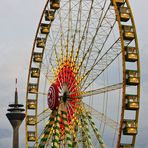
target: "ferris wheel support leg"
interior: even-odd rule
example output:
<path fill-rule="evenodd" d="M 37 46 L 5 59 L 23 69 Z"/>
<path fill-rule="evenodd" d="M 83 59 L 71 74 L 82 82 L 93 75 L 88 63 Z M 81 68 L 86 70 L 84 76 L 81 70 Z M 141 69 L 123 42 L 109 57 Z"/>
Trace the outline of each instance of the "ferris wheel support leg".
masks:
<path fill-rule="evenodd" d="M 61 112 L 64 114 L 62 115 L 65 129 L 65 133 L 67 142 L 68 148 L 72 148 L 72 140 L 71 135 L 69 131 L 69 128 L 67 120 L 67 113 L 65 112 Z"/>
<path fill-rule="evenodd" d="M 59 148 L 60 132 L 60 123 L 61 115 L 61 111 L 58 111 L 58 115 L 57 113 L 55 124 L 55 128 L 54 137 L 52 141 L 52 146 L 53 144 L 52 148 Z"/>
<path fill-rule="evenodd" d="M 91 114 L 88 112 L 87 111 L 87 116 L 90 123 L 97 138 L 100 144 L 101 148 L 106 148 L 106 146 L 101 135 L 98 130 L 95 124 L 92 119 Z"/>
<path fill-rule="evenodd" d="M 41 137 L 42 137 L 39 144 L 39 147 L 45 147 L 45 145 L 48 145 L 49 141 L 50 138 L 53 131 L 53 127 L 55 119 L 53 115 L 53 113 L 51 113 L 51 115 L 47 124 Z"/>
<path fill-rule="evenodd" d="M 82 113 L 82 117 L 83 121 L 82 121 L 84 126 L 84 130 L 86 135 L 86 138 L 89 148 L 92 148 L 93 147 L 90 134 L 89 129 L 88 123 L 85 115 Z"/>

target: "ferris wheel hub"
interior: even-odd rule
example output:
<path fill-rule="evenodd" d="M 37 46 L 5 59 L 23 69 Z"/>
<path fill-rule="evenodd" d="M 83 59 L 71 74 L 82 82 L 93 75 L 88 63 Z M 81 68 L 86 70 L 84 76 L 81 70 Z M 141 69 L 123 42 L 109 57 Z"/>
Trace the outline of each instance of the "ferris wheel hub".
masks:
<path fill-rule="evenodd" d="M 69 93 L 68 86 L 66 82 L 65 81 L 62 85 L 62 86 L 61 90 L 56 83 L 53 83 L 49 88 L 48 92 L 48 96 L 47 101 L 48 99 L 48 105 L 51 110 L 53 110 L 57 109 L 62 102 L 65 103 L 66 103 L 67 99 L 68 101 Z"/>
<path fill-rule="evenodd" d="M 59 99 L 59 89 L 55 83 L 54 83 L 49 87 L 48 94 L 48 99 L 47 97 L 48 107 L 52 110 L 58 109 L 57 108 L 59 105 L 60 100 Z"/>

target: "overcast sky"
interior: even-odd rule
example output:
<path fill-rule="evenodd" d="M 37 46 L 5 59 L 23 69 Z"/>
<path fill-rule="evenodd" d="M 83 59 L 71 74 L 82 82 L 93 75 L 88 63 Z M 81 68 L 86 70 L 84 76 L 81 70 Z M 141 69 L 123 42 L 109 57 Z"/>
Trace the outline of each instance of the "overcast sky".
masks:
<path fill-rule="evenodd" d="M 8 104 L 13 101 L 14 95 L 14 87 L 15 77 L 18 77 L 19 83 L 19 98 L 21 103 L 25 104 L 25 92 L 29 60 L 30 60 L 31 52 L 32 45 L 36 30 L 40 16 L 46 0 L 12 0 L 14 1 L 8 0 L 3 0 L 5 1 L 0 0 L 0 148 L 4 148 L 11 147 L 12 136 L 12 132 L 10 124 L 5 116 Z M 148 69 L 146 65 L 148 62 L 148 28 L 147 30 L 148 22 L 148 1 L 144 0 L 130 0 L 131 5 L 135 20 L 139 42 L 139 46 L 141 61 L 141 100 L 140 115 L 139 132 L 137 138 L 136 144 L 136 148 L 148 148 L 148 139 L 147 141 L 148 133 L 148 119 L 147 115 L 148 107 L 148 77 L 147 79 L 148 73 Z M 20 138 L 20 143 L 25 143 L 24 125 L 22 125 L 20 131 L 22 136 Z"/>

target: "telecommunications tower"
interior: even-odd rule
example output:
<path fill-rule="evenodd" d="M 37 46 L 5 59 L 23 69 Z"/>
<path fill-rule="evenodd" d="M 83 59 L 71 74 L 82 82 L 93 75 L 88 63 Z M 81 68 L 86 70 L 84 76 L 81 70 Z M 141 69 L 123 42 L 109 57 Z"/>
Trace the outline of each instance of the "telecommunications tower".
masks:
<path fill-rule="evenodd" d="M 13 148 L 19 148 L 19 128 L 21 124 L 25 117 L 25 113 L 22 113 L 26 110 L 22 107 L 25 105 L 19 104 L 18 103 L 18 97 L 17 84 L 17 80 L 16 78 L 16 82 L 15 95 L 15 100 L 13 104 L 9 104 L 9 108 L 7 109 L 8 113 L 6 115 L 11 124 L 13 128 Z"/>

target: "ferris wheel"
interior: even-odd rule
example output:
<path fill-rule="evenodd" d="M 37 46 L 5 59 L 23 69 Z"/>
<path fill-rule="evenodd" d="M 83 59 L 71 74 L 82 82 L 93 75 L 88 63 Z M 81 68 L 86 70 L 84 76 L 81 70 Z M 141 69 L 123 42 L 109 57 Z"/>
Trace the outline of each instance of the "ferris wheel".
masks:
<path fill-rule="evenodd" d="M 39 22 L 35 37 L 30 61 L 27 86 L 26 99 L 26 147 L 37 147 L 41 148 L 45 147 L 60 148 L 103 148 L 107 147 L 112 148 L 133 148 L 135 145 L 136 137 L 138 130 L 139 103 L 140 99 L 140 70 L 139 51 L 135 25 L 130 5 L 128 0 L 51 0 L 47 0 Z"/>

